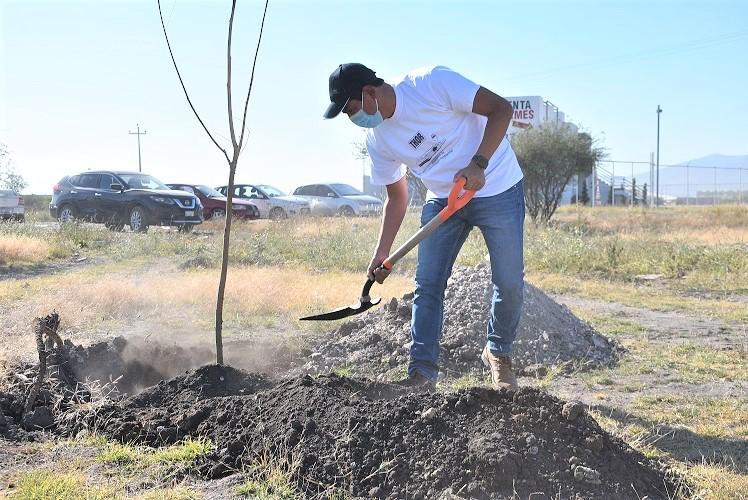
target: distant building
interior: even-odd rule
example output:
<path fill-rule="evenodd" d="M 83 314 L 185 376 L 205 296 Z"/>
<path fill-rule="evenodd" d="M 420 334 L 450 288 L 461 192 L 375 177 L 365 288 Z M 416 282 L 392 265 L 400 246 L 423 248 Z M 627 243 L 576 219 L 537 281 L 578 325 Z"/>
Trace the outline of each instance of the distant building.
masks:
<path fill-rule="evenodd" d="M 515 134 L 523 130 L 535 128 L 540 128 L 544 123 L 562 124 L 566 124 L 577 130 L 576 125 L 566 122 L 564 113 L 554 104 L 549 101 L 545 100 L 540 96 L 519 96 L 504 98 L 511 103 L 514 111 L 507 134 L 511 138 Z"/>

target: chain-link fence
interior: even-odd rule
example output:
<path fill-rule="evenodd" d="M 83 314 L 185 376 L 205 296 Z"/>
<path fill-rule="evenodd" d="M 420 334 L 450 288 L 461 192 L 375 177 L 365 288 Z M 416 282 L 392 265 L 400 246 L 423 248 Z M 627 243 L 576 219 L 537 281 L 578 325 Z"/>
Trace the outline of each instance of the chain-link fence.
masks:
<path fill-rule="evenodd" d="M 606 160 L 599 162 L 591 175 L 585 178 L 574 178 L 566 190 L 562 203 L 585 202 L 590 205 L 642 205 L 655 206 L 659 195 L 659 205 L 698 205 L 739 204 L 748 203 L 748 165 L 739 165 L 731 166 L 679 164 L 675 165 L 659 165 L 659 178 L 656 166 L 653 162 Z"/>

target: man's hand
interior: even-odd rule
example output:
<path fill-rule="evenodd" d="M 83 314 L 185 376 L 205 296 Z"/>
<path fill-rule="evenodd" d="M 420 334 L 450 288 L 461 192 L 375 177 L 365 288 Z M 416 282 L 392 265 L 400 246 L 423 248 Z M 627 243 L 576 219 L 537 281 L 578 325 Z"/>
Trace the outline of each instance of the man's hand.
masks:
<path fill-rule="evenodd" d="M 485 184 L 485 173 L 484 169 L 480 168 L 475 162 L 471 161 L 471 163 L 466 167 L 457 172 L 454 177 L 454 183 L 461 177 L 465 177 L 466 179 L 465 190 L 479 191 Z"/>
<path fill-rule="evenodd" d="M 387 257 L 387 255 L 375 254 L 370 263 L 367 274 L 369 279 L 373 280 L 380 284 L 382 284 L 389 275 L 390 271 L 386 269 L 380 267 L 381 265 Z"/>

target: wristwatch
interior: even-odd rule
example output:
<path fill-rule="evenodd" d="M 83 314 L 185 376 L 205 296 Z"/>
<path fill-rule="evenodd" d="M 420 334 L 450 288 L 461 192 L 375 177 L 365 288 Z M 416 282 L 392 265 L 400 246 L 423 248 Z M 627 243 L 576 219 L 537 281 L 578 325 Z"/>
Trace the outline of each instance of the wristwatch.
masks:
<path fill-rule="evenodd" d="M 484 157 L 484 156 L 477 154 L 472 157 L 472 162 L 474 163 L 480 168 L 484 170 L 487 168 L 489 160 Z"/>

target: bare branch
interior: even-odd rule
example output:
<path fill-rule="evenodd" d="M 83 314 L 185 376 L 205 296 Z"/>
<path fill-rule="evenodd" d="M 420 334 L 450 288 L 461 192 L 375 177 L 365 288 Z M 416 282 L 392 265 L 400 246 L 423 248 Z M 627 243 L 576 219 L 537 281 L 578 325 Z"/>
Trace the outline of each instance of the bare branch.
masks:
<path fill-rule="evenodd" d="M 228 117 L 230 136 L 234 152 L 234 158 L 236 159 L 239 148 L 237 142 L 234 128 L 231 83 L 232 79 L 231 76 L 232 70 L 231 49 L 233 26 L 236 4 L 236 0 L 232 0 L 232 5 L 228 29 L 227 54 L 227 95 Z"/>
<path fill-rule="evenodd" d="M 242 124 L 242 130 L 239 141 L 240 148 L 242 146 L 244 137 L 248 105 L 253 83 L 260 44 L 262 37 L 264 26 L 269 0 L 266 0 L 257 44 L 254 58 L 252 68 L 249 86 L 244 108 Z"/>
<path fill-rule="evenodd" d="M 192 103 L 180 73 L 169 41 L 163 17 L 160 0 L 157 0 L 158 8 L 163 31 L 167 45 L 174 67 L 188 103 L 194 114 L 210 139 L 215 145 L 224 155 L 228 163 L 231 163 L 226 150 L 218 144 L 200 117 Z"/>

